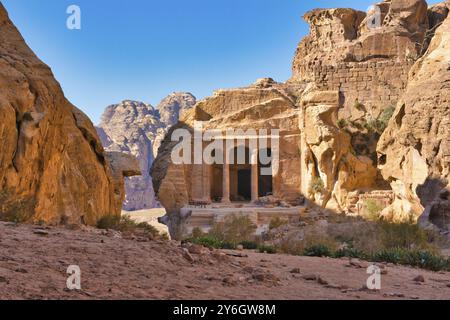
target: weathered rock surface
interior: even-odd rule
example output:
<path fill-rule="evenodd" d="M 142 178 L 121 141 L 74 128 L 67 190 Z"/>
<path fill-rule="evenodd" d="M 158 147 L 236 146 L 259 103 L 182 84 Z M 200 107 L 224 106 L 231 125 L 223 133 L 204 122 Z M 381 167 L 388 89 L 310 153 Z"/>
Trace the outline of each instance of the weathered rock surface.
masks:
<path fill-rule="evenodd" d="M 0 142 L 1 146 L 0 159 L 0 218 L 30 222 L 42 222 L 57 224 L 61 222 L 95 224 L 102 216 L 120 213 L 115 192 L 121 188 L 114 183 L 112 171 L 94 127 L 88 118 L 65 98 L 61 88 L 49 68 L 37 58 L 9 19 L 5 8 L 0 3 Z"/>
<path fill-rule="evenodd" d="M 396 199 L 393 205 L 385 210 L 383 214 L 396 220 L 415 220 L 424 212 L 424 208 L 428 207 L 428 213 L 431 219 L 438 219 L 440 215 L 449 215 L 448 194 L 449 187 L 450 139 L 450 71 L 450 18 L 447 18 L 437 30 L 425 55 L 417 61 L 410 73 L 410 79 L 405 93 L 399 103 L 395 113 L 379 143 L 378 150 L 381 159 L 380 168 L 385 179 L 389 181 L 396 195 Z"/>
<path fill-rule="evenodd" d="M 196 98 L 190 93 L 172 93 L 172 94 L 163 99 L 157 106 L 160 115 L 160 119 L 168 128 L 178 123 L 179 119 L 185 112 L 193 107 L 196 103 Z"/>
<path fill-rule="evenodd" d="M 160 121 L 157 110 L 150 105 L 145 103 L 127 100 L 121 103 L 107 107 L 104 113 L 100 124 L 97 130 L 102 140 L 104 146 L 107 151 L 120 152 L 135 156 L 138 160 L 142 175 L 126 179 L 125 183 L 126 195 L 123 207 L 126 210 L 131 211 L 156 207 L 156 203 L 151 178 L 149 172 L 158 146 L 154 145 L 160 136 L 164 136 L 165 132 L 165 125 Z"/>
<path fill-rule="evenodd" d="M 179 116 L 195 104 L 195 97 L 188 93 L 174 93 L 162 100 L 157 109 L 150 105 L 142 102 L 126 100 L 118 104 L 107 107 L 97 130 L 106 150 L 125 153 L 134 156 L 138 159 L 142 175 L 129 178 L 125 181 L 126 196 L 123 205 L 123 210 L 132 211 L 153 208 L 158 205 L 154 193 L 152 180 L 150 174 L 150 169 L 159 147 L 170 126 L 178 121 Z"/>
<path fill-rule="evenodd" d="M 302 190 L 310 199 L 314 199 L 319 205 L 341 212 L 348 206 L 347 199 L 348 193 L 355 190 L 368 190 L 375 186 L 377 171 L 371 159 L 363 156 L 355 156 L 352 151 L 350 134 L 337 127 L 337 113 L 339 105 L 339 91 L 312 91 L 304 94 L 302 98 L 302 112 L 300 118 L 300 129 L 302 133 L 302 141 L 301 152 L 303 156 L 301 165 L 302 171 Z M 323 183 L 322 190 L 317 190 L 317 186 L 312 186 L 318 182 Z"/>
<path fill-rule="evenodd" d="M 274 195 L 282 200 L 292 199 L 300 193 L 321 206 L 346 214 L 362 215 L 379 207 L 386 208 L 382 214 L 391 221 L 403 221 L 410 218 L 416 219 L 425 210 L 437 224 L 446 224 L 446 219 L 436 217 L 449 212 L 448 195 L 449 153 L 447 84 L 449 73 L 448 30 L 448 4 L 444 3 L 428 7 L 425 0 L 393 0 L 377 3 L 369 13 L 348 9 L 317 9 L 306 14 L 304 18 L 310 25 L 311 33 L 300 42 L 293 63 L 293 77 L 286 83 L 276 83 L 267 77 L 246 88 L 216 91 L 213 96 L 200 102 L 174 128 L 184 128 L 191 132 L 194 121 L 203 121 L 205 129 L 243 128 L 270 129 L 277 128 L 281 129 L 280 172 L 273 179 Z M 166 137 L 153 167 L 155 188 L 169 215 L 181 217 L 179 210 L 193 199 L 208 201 L 222 192 L 221 167 L 209 169 L 201 166 L 173 165 L 169 156 L 176 143 Z"/>

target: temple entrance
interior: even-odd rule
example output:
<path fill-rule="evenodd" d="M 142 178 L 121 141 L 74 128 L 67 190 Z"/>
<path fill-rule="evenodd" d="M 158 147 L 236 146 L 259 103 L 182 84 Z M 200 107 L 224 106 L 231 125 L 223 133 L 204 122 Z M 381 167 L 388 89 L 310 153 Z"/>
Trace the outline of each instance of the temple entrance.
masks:
<path fill-rule="evenodd" d="M 234 160 L 230 167 L 230 197 L 232 202 L 247 202 L 251 201 L 251 168 L 250 159 L 249 148 L 243 146 L 239 146 L 233 149 L 232 156 Z M 239 157 L 241 161 L 238 161 Z"/>
<path fill-rule="evenodd" d="M 258 163 L 258 196 L 263 197 L 273 195 L 273 174 L 267 175 L 266 171 L 270 171 L 271 166 L 271 162 L 267 163 L 262 157 L 271 157 L 272 155 L 271 149 L 265 149 L 259 150 Z"/>
<path fill-rule="evenodd" d="M 251 169 L 240 169 L 242 170 L 238 170 L 238 198 L 243 201 L 250 201 L 251 199 Z"/>
<path fill-rule="evenodd" d="M 217 164 L 211 166 L 211 180 L 210 184 L 211 188 L 211 194 L 210 192 L 212 202 L 216 202 L 217 203 L 222 201 L 223 193 L 223 165 Z"/>

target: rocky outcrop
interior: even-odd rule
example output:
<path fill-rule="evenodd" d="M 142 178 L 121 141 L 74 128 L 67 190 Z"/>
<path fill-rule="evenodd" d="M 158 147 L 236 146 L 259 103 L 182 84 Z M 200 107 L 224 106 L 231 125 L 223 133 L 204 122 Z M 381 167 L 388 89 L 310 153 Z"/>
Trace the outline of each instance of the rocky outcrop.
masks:
<path fill-rule="evenodd" d="M 302 112 L 300 118 L 300 129 L 302 133 L 302 145 L 300 149 L 302 154 L 302 179 L 303 193 L 320 205 L 339 212 L 345 211 L 349 207 L 348 194 L 356 190 L 369 190 L 375 186 L 376 182 L 377 171 L 372 160 L 364 156 L 356 156 L 352 150 L 350 134 L 341 129 L 337 125 L 337 112 L 339 105 L 339 91 L 311 91 L 305 93 L 302 98 Z"/>
<path fill-rule="evenodd" d="M 116 203 L 117 207 L 121 207 L 124 202 L 126 189 L 125 188 L 124 177 L 130 177 L 139 176 L 142 174 L 139 163 L 135 157 L 131 155 L 120 152 L 107 152 L 106 154 L 109 160 L 112 169 L 115 188 L 114 191 Z"/>
<path fill-rule="evenodd" d="M 157 106 L 160 116 L 160 120 L 167 126 L 165 127 L 170 127 L 178 123 L 179 119 L 185 112 L 193 107 L 196 103 L 196 98 L 190 93 L 172 93 L 172 94 L 163 99 Z"/>
<path fill-rule="evenodd" d="M 124 210 L 131 211 L 156 207 L 156 203 L 151 178 L 149 172 L 155 156 L 155 152 L 159 146 L 155 145 L 156 141 L 165 134 L 165 126 L 159 119 L 158 111 L 150 105 L 140 102 L 126 100 L 118 104 L 107 107 L 102 117 L 101 122 L 97 130 L 102 140 L 105 149 L 112 152 L 120 152 L 132 155 L 137 158 L 142 175 L 128 178 L 125 182 L 126 196 L 123 205 Z"/>
<path fill-rule="evenodd" d="M 445 225 L 446 219 L 437 216 L 448 215 L 449 129 L 447 86 L 449 72 L 448 49 L 448 4 L 444 3 L 429 8 L 424 0 L 392 0 L 378 3 L 367 13 L 351 9 L 317 9 L 306 14 L 304 18 L 310 25 L 311 33 L 300 42 L 293 63 L 293 77 L 285 83 L 277 83 L 269 78 L 261 79 L 249 87 L 216 91 L 213 96 L 200 101 L 175 128 L 182 128 L 192 132 L 193 121 L 203 121 L 204 129 L 245 128 L 280 129 L 282 133 L 280 153 L 280 171 L 273 178 L 274 196 L 282 200 L 291 200 L 300 194 L 319 205 L 341 213 L 379 215 L 379 207 L 386 208 L 382 215 L 390 221 L 416 220 L 425 211 L 433 220 Z M 213 184 L 220 180 L 221 167 L 206 168 L 201 166 L 177 165 L 171 164 L 170 153 L 177 144 L 166 137 L 153 167 L 155 187 L 170 215 L 180 217 L 180 209 L 193 199 L 209 200 L 209 196 L 218 193 Z M 229 174 L 224 170 L 224 180 Z"/>
<path fill-rule="evenodd" d="M 161 143 L 172 123 L 178 122 L 179 116 L 195 105 L 195 97 L 188 93 L 173 93 L 161 101 L 157 109 L 150 105 L 142 102 L 126 100 L 118 104 L 107 107 L 97 130 L 106 150 L 114 152 L 120 152 L 132 155 L 138 159 L 139 164 L 142 175 L 129 178 L 125 181 L 126 196 L 123 205 L 124 210 L 130 211 L 153 208 L 158 206 L 153 189 L 152 179 L 150 175 L 150 169 Z"/>
<path fill-rule="evenodd" d="M 0 218 L 17 221 L 34 222 L 43 222 L 52 224 L 65 223 L 83 223 L 93 225 L 103 216 L 121 213 L 116 194 L 121 189 L 115 183 L 110 165 L 93 125 L 88 118 L 65 98 L 61 88 L 49 68 L 34 55 L 8 17 L 4 7 L 0 4 L 0 142 L 1 146 L 0 159 Z M 115 173 L 118 178 L 123 174 L 120 170 Z"/>
<path fill-rule="evenodd" d="M 437 219 L 441 215 L 449 215 L 448 207 L 450 156 L 450 74 L 449 70 L 450 62 L 450 18 L 448 18 L 437 29 L 426 54 L 416 62 L 410 73 L 410 79 L 405 93 L 397 106 L 395 113 L 379 143 L 378 150 L 383 177 L 390 182 L 396 196 L 394 204 L 384 210 L 383 215 L 395 220 L 417 220 L 427 207 L 427 213 L 431 219 Z"/>

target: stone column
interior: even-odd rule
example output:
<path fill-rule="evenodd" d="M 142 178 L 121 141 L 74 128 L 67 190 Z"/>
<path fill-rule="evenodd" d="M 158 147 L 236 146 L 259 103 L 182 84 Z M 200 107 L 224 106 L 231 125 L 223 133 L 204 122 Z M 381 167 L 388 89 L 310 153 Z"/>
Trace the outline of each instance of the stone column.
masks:
<path fill-rule="evenodd" d="M 225 162 L 223 165 L 223 190 L 222 203 L 223 203 L 227 204 L 231 202 L 230 199 L 230 169 L 229 164 Z"/>
<path fill-rule="evenodd" d="M 258 161 L 258 149 L 254 149 L 252 152 L 251 159 L 251 200 L 252 202 L 256 202 L 258 200 L 259 196 L 259 182 Z"/>

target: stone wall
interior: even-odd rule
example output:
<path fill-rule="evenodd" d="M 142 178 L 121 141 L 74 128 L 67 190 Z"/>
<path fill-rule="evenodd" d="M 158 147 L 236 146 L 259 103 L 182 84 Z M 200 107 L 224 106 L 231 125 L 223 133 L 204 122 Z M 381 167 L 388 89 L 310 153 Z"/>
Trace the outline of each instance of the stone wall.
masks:
<path fill-rule="evenodd" d="M 359 111 L 354 109 L 355 102 L 358 101 L 377 113 L 388 106 L 395 106 L 406 87 L 408 80 L 408 73 L 414 62 L 379 61 L 339 63 L 335 65 L 322 65 L 320 61 L 316 61 L 313 65 L 303 68 L 302 73 L 309 74 L 317 86 L 321 90 L 338 90 L 341 94 L 341 104 L 340 117 L 351 118 Z"/>

